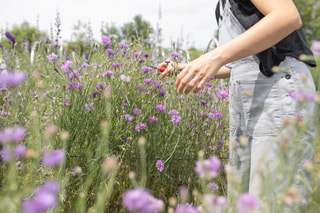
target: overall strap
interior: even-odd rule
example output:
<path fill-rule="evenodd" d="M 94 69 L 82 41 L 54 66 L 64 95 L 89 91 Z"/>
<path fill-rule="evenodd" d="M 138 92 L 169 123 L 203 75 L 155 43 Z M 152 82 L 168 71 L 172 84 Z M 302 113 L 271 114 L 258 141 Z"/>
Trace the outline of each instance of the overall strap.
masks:
<path fill-rule="evenodd" d="M 216 7 L 215 14 L 217 23 L 219 24 L 219 21 L 222 20 L 222 14 L 225 6 L 226 0 L 219 0 Z"/>

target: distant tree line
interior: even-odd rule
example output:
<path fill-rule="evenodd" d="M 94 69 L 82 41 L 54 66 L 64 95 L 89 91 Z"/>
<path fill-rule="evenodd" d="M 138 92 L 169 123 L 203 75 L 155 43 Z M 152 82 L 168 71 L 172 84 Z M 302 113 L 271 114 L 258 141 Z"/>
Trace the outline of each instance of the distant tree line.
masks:
<path fill-rule="evenodd" d="M 101 35 L 104 35 L 119 41 L 125 41 L 129 43 L 137 41 L 142 43 L 144 46 L 150 45 L 149 40 L 149 34 L 155 31 L 149 22 L 143 19 L 141 15 L 135 15 L 130 23 L 125 23 L 119 27 L 112 23 L 108 23 L 102 24 L 100 31 L 101 31 Z M 10 32 L 19 46 L 28 43 L 29 52 L 32 45 L 35 41 L 51 42 L 54 43 L 55 38 L 49 37 L 46 33 L 41 31 L 36 27 L 30 26 L 29 22 L 24 22 L 20 25 L 15 25 L 10 29 L 1 30 L 1 45 L 10 49 L 11 41 L 5 36 L 5 32 Z M 294 0 L 300 12 L 303 22 L 303 28 L 309 42 L 313 40 L 320 40 L 320 0 Z M 84 52 L 92 40 L 92 31 L 90 23 L 83 23 L 79 21 L 74 25 L 71 41 L 67 41 L 67 49 L 74 51 L 79 51 Z"/>

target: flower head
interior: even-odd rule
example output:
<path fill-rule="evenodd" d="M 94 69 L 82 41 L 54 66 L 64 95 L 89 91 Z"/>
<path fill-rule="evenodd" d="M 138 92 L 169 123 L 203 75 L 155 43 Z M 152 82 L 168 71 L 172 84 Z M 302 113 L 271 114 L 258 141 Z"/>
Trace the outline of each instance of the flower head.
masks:
<path fill-rule="evenodd" d="M 51 53 L 51 54 L 47 56 L 47 59 L 50 61 L 48 62 L 53 62 L 58 60 L 58 56 L 54 53 Z"/>
<path fill-rule="evenodd" d="M 144 83 L 148 84 L 152 83 L 152 79 L 148 78 L 146 78 L 145 80 L 144 78 Z"/>
<path fill-rule="evenodd" d="M 311 48 L 315 54 L 320 55 L 320 41 L 317 40 L 313 40 L 311 46 Z"/>
<path fill-rule="evenodd" d="M 58 150 L 48 151 L 44 152 L 42 158 L 42 162 L 45 166 L 50 167 L 59 166 L 63 161 L 65 157 L 65 153 L 63 150 L 59 149 L 56 149 Z"/>
<path fill-rule="evenodd" d="M 11 32 L 6 32 L 5 35 L 12 43 L 13 48 L 15 43 L 16 42 L 14 37 L 9 33 Z"/>
<path fill-rule="evenodd" d="M 182 204 L 178 205 L 174 213 L 200 213 L 196 208 L 188 203 L 184 203 L 186 204 Z"/>
<path fill-rule="evenodd" d="M 166 109 L 166 107 L 165 106 L 160 104 L 161 105 L 157 105 L 156 108 L 159 112 L 167 110 Z"/>
<path fill-rule="evenodd" d="M 127 49 L 125 48 L 128 48 L 128 45 L 125 44 L 121 42 L 118 43 L 119 47 Z"/>
<path fill-rule="evenodd" d="M 92 102 L 88 104 L 85 104 L 85 108 L 87 109 L 87 112 L 89 112 L 94 109 L 94 103 Z"/>
<path fill-rule="evenodd" d="M 142 110 L 138 108 L 134 108 L 134 110 L 133 111 L 135 115 L 141 114 L 142 112 Z"/>
<path fill-rule="evenodd" d="M 111 56 L 115 55 L 115 52 L 111 49 L 108 48 L 106 51 L 107 54 Z"/>
<path fill-rule="evenodd" d="M 180 123 L 181 119 L 182 118 L 178 115 L 173 115 L 170 121 L 175 125 L 178 125 L 176 124 Z"/>
<path fill-rule="evenodd" d="M 138 122 L 135 128 L 136 131 L 140 132 L 140 130 L 145 129 L 146 129 L 147 124 L 145 123 L 140 122 L 139 124 Z"/>
<path fill-rule="evenodd" d="M 101 38 L 102 42 L 103 43 L 107 46 L 109 46 L 111 43 L 111 39 L 110 38 L 106 36 L 102 36 Z"/>
<path fill-rule="evenodd" d="M 120 77 L 122 81 L 129 83 L 131 79 L 130 78 L 129 76 L 121 75 Z"/>
<path fill-rule="evenodd" d="M 68 60 L 62 65 L 61 66 L 61 67 L 64 71 L 65 73 L 69 72 L 69 70 L 73 64 L 72 61 Z"/>
<path fill-rule="evenodd" d="M 161 173 L 164 169 L 164 165 L 161 160 L 158 160 L 156 163 L 157 170 L 158 169 Z"/>
<path fill-rule="evenodd" d="M 1 132 L 0 133 L 0 142 L 2 143 L 6 143 L 12 141 L 12 142 L 16 142 L 21 141 L 24 137 L 26 132 L 24 128 L 18 125 L 13 128 L 8 127 L 6 128 Z"/>
<path fill-rule="evenodd" d="M 156 118 L 158 117 L 152 116 L 149 118 L 150 122 L 150 123 L 154 123 L 158 121 L 160 119 Z"/>
<path fill-rule="evenodd" d="M 95 98 L 100 94 L 99 91 L 94 91 L 91 96 L 93 97 L 91 98 Z"/>
<path fill-rule="evenodd" d="M 248 194 L 250 193 L 244 193 L 246 194 L 242 194 L 237 200 L 236 204 L 238 213 L 251 213 L 255 212 L 260 209 L 261 205 L 261 200 L 257 197 L 253 195 Z"/>
<path fill-rule="evenodd" d="M 126 120 L 130 122 L 133 121 L 133 117 L 129 114 L 127 114 L 124 116 Z"/>
<path fill-rule="evenodd" d="M 221 163 L 217 156 L 214 156 L 210 158 L 203 161 L 197 161 L 196 164 L 195 170 L 198 174 L 201 179 L 205 178 L 206 176 L 211 178 L 215 178 L 218 176 L 218 172 Z"/>
<path fill-rule="evenodd" d="M 102 76 L 105 77 L 110 77 L 115 73 L 111 71 L 107 71 L 103 73 Z"/>
<path fill-rule="evenodd" d="M 57 197 L 56 197 L 60 186 L 58 182 L 54 181 L 46 181 L 40 188 L 36 189 L 33 197 L 29 199 L 24 200 L 22 204 L 22 206 L 23 212 L 28 213 L 33 213 L 42 212 L 50 209 L 55 207 L 57 203 Z"/>
<path fill-rule="evenodd" d="M 27 77 L 27 76 L 26 72 L 22 71 L 18 71 L 16 72 L 0 73 L 0 86 L 2 85 L 15 86 L 22 83 Z"/>
<path fill-rule="evenodd" d="M 138 188 L 130 190 L 129 190 L 124 193 L 123 198 L 122 200 L 124 205 L 129 212 L 133 212 L 136 211 L 142 213 L 158 213 L 163 207 L 163 201 L 155 198 L 146 190 L 142 188 Z"/>

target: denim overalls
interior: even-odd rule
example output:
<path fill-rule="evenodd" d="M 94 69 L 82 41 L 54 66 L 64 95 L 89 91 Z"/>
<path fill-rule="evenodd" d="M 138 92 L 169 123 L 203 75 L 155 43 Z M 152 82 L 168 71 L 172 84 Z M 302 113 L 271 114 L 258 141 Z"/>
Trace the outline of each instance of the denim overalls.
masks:
<path fill-rule="evenodd" d="M 228 195 L 238 197 L 237 193 L 249 192 L 273 203 L 278 202 L 284 195 L 279 193 L 292 185 L 298 189 L 302 197 L 307 197 L 309 191 L 308 184 L 311 184 L 310 174 L 304 165 L 307 161 L 314 162 L 314 143 L 317 129 L 315 124 L 310 121 L 317 120 L 316 111 L 316 103 L 305 103 L 301 109 L 299 102 L 291 97 L 293 91 L 302 91 L 315 94 L 315 86 L 310 71 L 306 64 L 292 57 L 287 57 L 279 66 L 278 71 L 271 77 L 264 76 L 259 70 L 259 59 L 254 55 L 225 65 L 231 68 L 229 102 L 230 128 L 229 163 L 232 172 L 228 180 Z M 231 12 L 229 0 L 221 11 L 221 18 L 219 24 L 219 45 L 227 42 L 245 31 L 245 30 Z M 298 115 L 306 125 L 314 125 L 307 130 L 298 133 L 289 127 L 289 119 L 296 119 Z M 290 178 L 290 170 L 295 176 L 293 182 Z M 284 161 L 289 164 L 283 165 Z M 293 140 L 299 138 L 298 142 Z"/>

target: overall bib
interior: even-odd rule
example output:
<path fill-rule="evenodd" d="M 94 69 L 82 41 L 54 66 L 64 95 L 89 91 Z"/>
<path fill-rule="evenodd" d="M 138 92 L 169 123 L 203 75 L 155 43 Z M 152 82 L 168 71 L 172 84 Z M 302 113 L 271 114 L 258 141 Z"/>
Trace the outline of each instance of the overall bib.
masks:
<path fill-rule="evenodd" d="M 316 137 L 317 127 L 313 121 L 317 119 L 316 111 L 318 106 L 313 102 L 304 103 L 302 108 L 300 103 L 291 97 L 292 92 L 303 91 L 312 94 L 316 94 L 314 83 L 308 65 L 292 57 L 286 57 L 279 66 L 280 71 L 276 72 L 270 77 L 264 76 L 259 69 L 259 59 L 254 55 L 225 65 L 231 69 L 229 99 L 230 131 L 229 154 L 229 163 L 232 172 L 228 180 L 228 197 L 235 197 L 244 192 L 256 195 L 270 203 L 275 203 L 282 199 L 285 194 L 281 193 L 291 186 L 295 186 L 301 194 L 302 199 L 308 196 L 311 183 L 310 175 L 304 165 L 307 161 L 314 162 L 314 141 Z M 225 6 L 221 11 L 221 18 L 219 22 L 219 41 L 220 45 L 236 37 L 245 30 L 232 13 L 230 9 L 230 2 L 226 0 Z M 295 131 L 287 124 L 298 119 L 306 126 L 311 125 L 308 129 L 300 132 Z"/>

